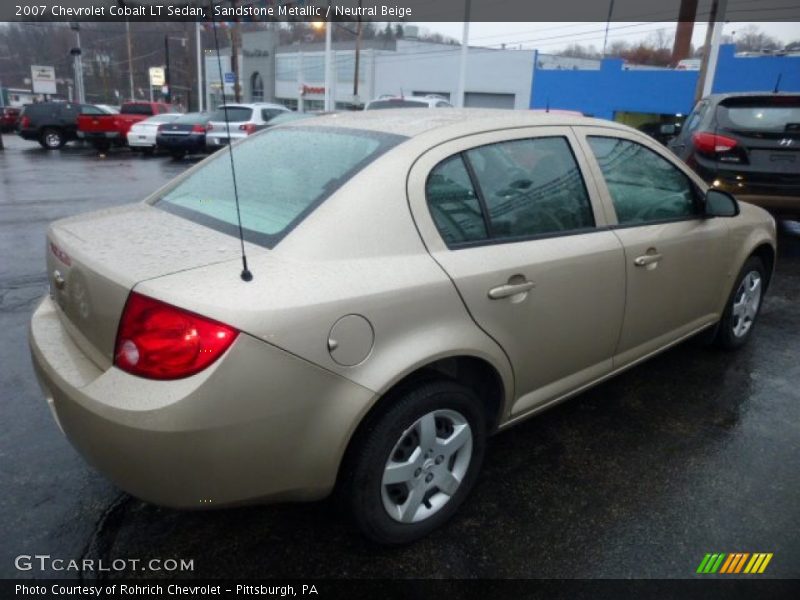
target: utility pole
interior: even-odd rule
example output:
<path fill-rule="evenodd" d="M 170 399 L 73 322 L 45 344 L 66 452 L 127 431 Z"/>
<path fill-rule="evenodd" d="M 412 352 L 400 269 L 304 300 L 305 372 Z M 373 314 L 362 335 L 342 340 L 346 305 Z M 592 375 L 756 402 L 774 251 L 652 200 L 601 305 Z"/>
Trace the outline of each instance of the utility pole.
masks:
<path fill-rule="evenodd" d="M 129 20 L 126 20 L 126 26 L 127 48 L 128 60 L 129 82 L 129 100 L 135 100 L 134 79 L 132 49 L 132 41 L 131 37 L 130 24 Z"/>
<path fill-rule="evenodd" d="M 465 0 L 465 19 L 463 25 L 461 52 L 459 70 L 459 75 L 458 86 L 455 101 L 455 107 L 463 108 L 465 104 L 466 72 L 468 52 L 469 26 L 470 11 L 471 5 L 471 0 Z"/>
<path fill-rule="evenodd" d="M 679 61 L 689 57 L 691 46 L 691 41 L 697 10 L 698 0 L 681 0 L 675 37 L 672 51 L 671 62 L 674 67 Z"/>
<path fill-rule="evenodd" d="M 238 50 L 240 46 L 239 33 L 239 21 L 236 17 L 230 30 L 231 50 L 231 70 L 234 75 L 234 100 L 238 103 L 241 101 L 240 94 L 238 57 Z M 231 0 L 231 4 L 234 10 L 238 9 L 239 0 Z M 223 97 L 224 99 L 224 80 L 222 83 Z"/>
<path fill-rule="evenodd" d="M 614 0 L 610 0 L 604 37 L 604 40 L 602 54 L 602 58 L 606 58 L 606 51 L 610 24 L 613 12 L 614 4 Z"/>
<path fill-rule="evenodd" d="M 706 34 L 705 45 L 695 93 L 695 103 L 711 93 L 718 59 L 721 36 L 727 4 L 727 0 L 713 0 Z"/>
<path fill-rule="evenodd" d="M 354 103 L 358 102 L 359 84 L 360 48 L 362 29 L 362 21 L 359 9 L 359 15 L 357 23 L 355 48 L 354 59 L 354 80 L 353 89 Z M 359 0 L 358 5 L 360 10 L 362 6 L 362 0 Z"/>

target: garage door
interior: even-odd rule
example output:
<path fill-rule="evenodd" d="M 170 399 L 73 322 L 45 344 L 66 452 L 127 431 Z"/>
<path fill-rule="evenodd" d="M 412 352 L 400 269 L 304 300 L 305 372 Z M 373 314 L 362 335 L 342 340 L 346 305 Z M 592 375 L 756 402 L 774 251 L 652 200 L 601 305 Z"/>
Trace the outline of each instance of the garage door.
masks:
<path fill-rule="evenodd" d="M 515 94 L 509 94 L 483 93 L 470 92 L 466 92 L 465 97 L 465 107 L 471 107 L 490 108 L 513 109 L 515 102 Z"/>

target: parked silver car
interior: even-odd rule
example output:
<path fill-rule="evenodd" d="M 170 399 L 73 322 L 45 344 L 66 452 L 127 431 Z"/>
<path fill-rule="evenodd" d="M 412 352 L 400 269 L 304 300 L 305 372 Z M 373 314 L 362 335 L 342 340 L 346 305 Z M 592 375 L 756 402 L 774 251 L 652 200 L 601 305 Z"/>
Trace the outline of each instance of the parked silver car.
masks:
<path fill-rule="evenodd" d="M 205 508 L 267 501 L 320 499 L 337 487 L 348 512 L 366 535 L 382 543 L 410 542 L 440 526 L 455 513 L 478 477 L 487 437 L 578 393 L 704 330 L 725 348 L 737 348 L 749 339 L 774 268 L 776 223 L 765 211 L 712 189 L 660 144 L 631 128 L 601 120 L 524 111 L 402 110 L 327 115 L 271 128 L 200 163 L 143 202 L 59 221 L 47 233 L 47 266 L 52 290 L 32 315 L 31 344 L 35 368 L 56 421 L 84 457 L 126 491 L 151 502 L 177 507 Z M 234 151 L 239 202 L 235 202 L 228 151 Z M 252 280 L 242 271 L 242 248 L 246 251 Z M 238 213 L 245 242 L 240 247 Z"/>
<path fill-rule="evenodd" d="M 269 121 L 276 116 L 290 111 L 284 105 L 264 103 L 254 103 L 250 104 L 228 104 L 220 107 L 213 111 L 206 127 L 206 147 L 212 150 L 226 145 L 233 141 L 242 139 L 266 127 Z M 226 125 L 226 112 L 228 121 Z"/>

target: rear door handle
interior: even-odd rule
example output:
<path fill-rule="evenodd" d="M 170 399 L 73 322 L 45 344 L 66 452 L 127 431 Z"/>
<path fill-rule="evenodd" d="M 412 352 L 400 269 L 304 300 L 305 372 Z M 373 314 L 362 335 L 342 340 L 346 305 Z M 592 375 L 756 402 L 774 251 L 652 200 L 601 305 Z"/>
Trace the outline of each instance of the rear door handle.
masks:
<path fill-rule="evenodd" d="M 494 300 L 501 299 L 527 292 L 534 288 L 535 284 L 530 281 L 524 281 L 524 282 L 512 284 L 507 284 L 495 287 L 489 290 L 488 294 L 489 298 Z"/>
<path fill-rule="evenodd" d="M 657 253 L 652 254 L 647 254 L 637 257 L 634 261 L 635 266 L 640 267 L 646 266 L 657 263 L 662 259 L 662 255 Z"/>

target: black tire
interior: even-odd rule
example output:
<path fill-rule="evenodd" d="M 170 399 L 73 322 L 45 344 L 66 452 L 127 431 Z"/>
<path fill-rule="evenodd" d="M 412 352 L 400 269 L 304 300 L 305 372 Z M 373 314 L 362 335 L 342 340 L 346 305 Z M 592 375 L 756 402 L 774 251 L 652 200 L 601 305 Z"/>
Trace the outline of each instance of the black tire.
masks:
<path fill-rule="evenodd" d="M 733 350 L 742 347 L 750 338 L 763 302 L 763 295 L 767 280 L 767 274 L 762 260 L 755 256 L 750 256 L 745 262 L 737 277 L 719 325 L 715 342 L 718 347 L 728 350 Z M 746 278 L 754 274 L 758 276 L 759 282 L 758 299 L 753 313 L 743 319 L 746 326 L 743 331 L 741 326 L 743 317 L 736 314 L 736 307 L 743 299 L 744 288 L 749 286 L 744 283 Z"/>
<path fill-rule="evenodd" d="M 150 157 L 154 155 L 155 153 L 155 148 L 153 147 L 145 147 L 141 149 L 141 151 L 142 155 L 146 157 Z"/>
<path fill-rule="evenodd" d="M 66 139 L 62 131 L 56 128 L 46 128 L 41 131 L 39 142 L 42 147 L 48 150 L 54 150 L 62 148 L 66 143 Z"/>
<path fill-rule="evenodd" d="M 92 143 L 92 147 L 99 153 L 106 153 L 110 150 L 111 144 L 109 141 L 103 140 L 93 140 Z"/>
<path fill-rule="evenodd" d="M 410 543 L 427 535 L 450 519 L 469 493 L 477 478 L 483 459 L 486 441 L 486 422 L 481 402 L 471 390 L 455 382 L 444 380 L 429 380 L 396 392 L 386 399 L 386 408 L 365 423 L 348 450 L 338 495 L 358 528 L 366 537 L 381 544 L 394 545 Z M 439 411 L 435 417 L 437 439 L 447 439 L 447 435 L 455 436 L 455 429 L 447 430 L 447 414 L 462 417 L 469 426 L 471 434 L 471 454 L 466 443 L 451 458 L 423 455 L 425 469 L 415 469 L 414 485 L 419 486 L 416 492 L 424 494 L 424 510 L 431 510 L 436 506 L 429 501 L 436 499 L 442 506 L 418 522 L 401 522 L 390 516 L 384 502 L 395 502 L 396 497 L 406 493 L 405 501 L 396 503 L 398 508 L 411 500 L 412 489 L 405 483 L 383 487 L 384 470 L 390 457 L 396 457 L 403 448 L 404 434 L 415 435 L 418 430 L 409 431 L 420 419 L 434 411 Z M 464 470 L 459 484 L 451 496 L 437 489 L 434 473 L 443 473 L 442 469 L 457 471 L 457 461 L 461 461 Z M 410 452 L 422 451 L 421 444 L 415 449 L 409 444 Z M 440 451 L 437 445 L 434 455 Z"/>
<path fill-rule="evenodd" d="M 185 151 L 177 150 L 171 152 L 171 156 L 173 160 L 177 160 L 175 161 L 181 160 L 185 157 L 186 153 Z"/>

